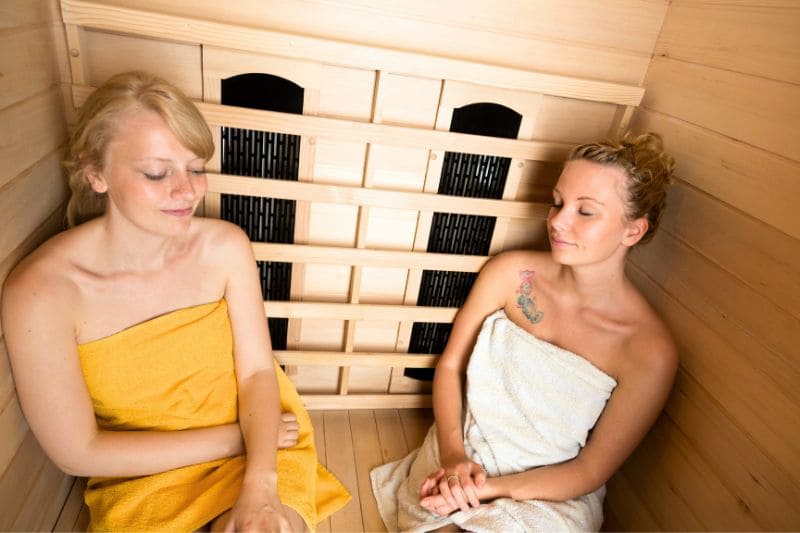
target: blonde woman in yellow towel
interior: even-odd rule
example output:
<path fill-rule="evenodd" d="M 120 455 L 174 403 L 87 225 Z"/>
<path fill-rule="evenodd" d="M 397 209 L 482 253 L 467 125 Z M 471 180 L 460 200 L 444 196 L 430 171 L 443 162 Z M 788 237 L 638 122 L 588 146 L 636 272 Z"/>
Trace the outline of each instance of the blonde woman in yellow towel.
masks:
<path fill-rule="evenodd" d="M 7 279 L 2 296 L 2 322 L 20 402 L 29 425 L 48 456 L 66 473 L 90 477 L 84 498 L 91 512 L 91 529 L 113 531 L 139 530 L 314 531 L 317 522 L 345 504 L 350 497 L 337 480 L 317 462 L 310 421 L 292 384 L 274 363 L 255 263 L 248 238 L 238 227 L 222 221 L 192 217 L 207 188 L 204 166 L 213 153 L 212 135 L 196 107 L 173 86 L 143 72 L 116 75 L 91 95 L 81 110 L 65 162 L 72 192 L 67 214 L 72 228 L 52 238 L 22 262 Z M 286 448 L 278 450 L 281 411 L 295 415 L 298 429 L 287 423 L 280 436 Z"/>
<path fill-rule="evenodd" d="M 648 135 L 585 145 L 574 148 L 553 191 L 553 201 L 547 220 L 551 248 L 550 252 L 516 251 L 500 254 L 485 265 L 455 320 L 452 333 L 435 371 L 433 394 L 435 422 L 421 448 L 404 459 L 372 470 L 373 487 L 384 520 L 390 530 L 416 531 L 445 530 L 484 532 L 574 531 L 597 530 L 601 525 L 605 483 L 646 434 L 664 405 L 677 369 L 677 352 L 667 328 L 623 272 L 629 249 L 650 239 L 657 227 L 674 162 L 663 151 L 660 136 Z"/>

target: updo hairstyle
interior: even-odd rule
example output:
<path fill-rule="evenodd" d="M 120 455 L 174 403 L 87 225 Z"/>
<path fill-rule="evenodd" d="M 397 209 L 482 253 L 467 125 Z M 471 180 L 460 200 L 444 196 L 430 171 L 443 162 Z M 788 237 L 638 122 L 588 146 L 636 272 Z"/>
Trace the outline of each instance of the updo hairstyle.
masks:
<path fill-rule="evenodd" d="M 661 136 L 655 133 L 645 133 L 637 136 L 627 133 L 619 139 L 581 145 L 572 149 L 567 160 L 584 160 L 606 165 L 616 166 L 624 170 L 627 176 L 624 200 L 628 219 L 633 220 L 644 217 L 648 220 L 648 229 L 637 244 L 645 243 L 651 240 L 659 224 L 666 201 L 667 188 L 672 182 L 671 176 L 675 165 L 674 158 L 665 152 Z"/>

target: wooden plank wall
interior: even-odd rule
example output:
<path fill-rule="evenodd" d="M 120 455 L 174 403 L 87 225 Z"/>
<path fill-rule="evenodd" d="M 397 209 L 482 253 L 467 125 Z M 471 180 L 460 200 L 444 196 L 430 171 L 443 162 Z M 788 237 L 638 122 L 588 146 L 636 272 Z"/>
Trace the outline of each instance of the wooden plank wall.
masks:
<path fill-rule="evenodd" d="M 632 122 L 635 129 L 660 131 L 677 159 L 677 181 L 671 192 L 661 234 L 632 258 L 631 276 L 669 323 L 679 345 L 682 362 L 675 391 L 657 427 L 610 485 L 608 507 L 624 528 L 679 530 L 800 530 L 800 237 L 800 144 L 797 132 L 800 120 L 800 6 L 797 2 L 748 2 L 733 0 L 672 0 L 644 83 L 646 95 Z"/>
<path fill-rule="evenodd" d="M 65 63 L 64 36 L 58 4 L 55 0 L 7 0 L 0 4 L 0 155 L 0 284 L 17 261 L 58 230 L 62 223 L 66 190 L 60 167 L 66 132 L 61 82 L 69 77 L 60 69 Z M 0 475 L 0 531 L 51 529 L 73 480 L 59 471 L 46 457 L 25 423 L 16 395 L 4 343 L 0 341 Z"/>

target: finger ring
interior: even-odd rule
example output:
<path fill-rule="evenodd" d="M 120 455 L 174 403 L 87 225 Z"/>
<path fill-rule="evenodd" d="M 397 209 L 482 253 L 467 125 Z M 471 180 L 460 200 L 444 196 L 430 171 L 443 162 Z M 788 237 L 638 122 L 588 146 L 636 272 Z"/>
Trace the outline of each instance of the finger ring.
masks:
<path fill-rule="evenodd" d="M 451 479 L 455 479 L 458 483 L 459 479 L 457 475 L 449 475 L 446 480 L 448 485 Z"/>

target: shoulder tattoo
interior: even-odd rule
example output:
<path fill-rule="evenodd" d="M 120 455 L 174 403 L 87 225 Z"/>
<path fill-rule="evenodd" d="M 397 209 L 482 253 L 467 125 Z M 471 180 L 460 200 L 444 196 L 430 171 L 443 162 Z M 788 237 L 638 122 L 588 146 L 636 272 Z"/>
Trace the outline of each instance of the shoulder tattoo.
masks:
<path fill-rule="evenodd" d="M 543 318 L 543 312 L 538 309 L 533 294 L 533 279 L 536 271 L 523 270 L 519 272 L 521 282 L 518 291 L 517 304 L 525 316 L 532 324 L 539 324 Z"/>

